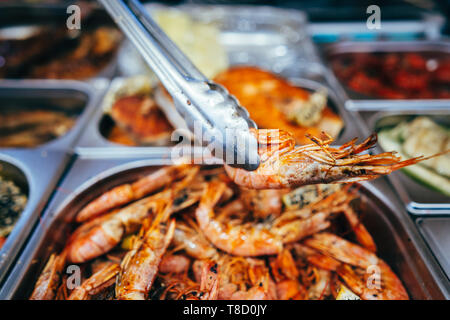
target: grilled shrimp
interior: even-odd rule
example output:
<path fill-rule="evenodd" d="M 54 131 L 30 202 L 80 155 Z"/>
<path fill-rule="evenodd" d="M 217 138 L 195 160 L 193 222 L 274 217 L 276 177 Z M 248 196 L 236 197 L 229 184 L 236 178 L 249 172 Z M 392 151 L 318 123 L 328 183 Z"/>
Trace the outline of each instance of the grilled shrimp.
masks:
<path fill-rule="evenodd" d="M 182 222 L 177 223 L 176 229 L 174 233 L 174 237 L 173 241 L 176 246 L 180 249 L 184 249 L 187 254 L 192 257 L 198 259 L 211 259 L 217 255 L 217 250 L 211 245 L 198 228 L 194 224 L 192 227 Z"/>
<path fill-rule="evenodd" d="M 34 289 L 30 297 L 30 300 L 50 300 L 54 299 L 55 295 L 60 283 L 61 275 L 66 263 L 66 253 L 64 250 L 60 255 L 52 254 L 49 259 L 44 269 L 39 277 L 37 281 Z"/>
<path fill-rule="evenodd" d="M 121 268 L 116 285 L 116 297 L 121 300 L 145 300 L 152 286 L 158 271 L 159 266 L 163 256 L 172 240 L 175 228 L 175 220 L 172 220 L 165 224 L 171 212 L 172 203 L 160 199 L 157 203 L 156 214 L 153 219 L 150 217 L 145 220 L 140 231 L 139 237 L 135 242 L 132 249 L 127 254 L 122 261 Z"/>
<path fill-rule="evenodd" d="M 75 263 L 82 263 L 97 257 L 109 251 L 117 245 L 124 236 L 137 231 L 143 220 L 149 215 L 149 212 L 155 205 L 154 197 L 150 196 L 129 205 L 122 209 L 116 210 L 110 213 L 91 220 L 77 228 L 70 238 L 66 248 L 69 261 Z"/>
<path fill-rule="evenodd" d="M 379 278 L 380 282 L 379 286 L 371 282 L 369 278 L 372 274 L 365 273 L 361 276 L 348 265 L 343 265 L 336 270 L 338 274 L 354 293 L 356 293 L 362 300 L 408 300 L 409 298 L 407 293 L 401 282 L 388 265 L 383 261 L 379 261 L 378 266 L 380 271 Z"/>
<path fill-rule="evenodd" d="M 356 244 L 350 242 L 332 233 L 323 232 L 314 235 L 303 242 L 310 247 L 341 262 L 365 269 L 373 265 L 377 265 L 380 260 L 374 253 Z"/>
<path fill-rule="evenodd" d="M 264 261 L 250 258 L 239 257 L 235 257 L 224 254 L 217 260 L 221 266 L 220 279 L 219 299 L 230 300 L 265 300 L 276 299 L 276 286 L 270 276 L 269 270 Z"/>
<path fill-rule="evenodd" d="M 135 200 L 142 198 L 142 197 L 160 189 L 174 181 L 181 178 L 189 173 L 192 168 L 186 165 L 181 165 L 179 166 L 171 166 L 165 167 L 141 178 L 132 184 L 126 184 L 120 185 L 104 193 L 99 197 L 95 199 L 88 204 L 77 214 L 76 219 L 77 222 L 84 222 L 110 210 Z"/>
<path fill-rule="evenodd" d="M 315 269 L 314 272 L 315 277 L 314 278 L 314 283 L 310 285 L 307 291 L 307 298 L 311 300 L 321 300 L 323 299 L 331 294 L 330 288 L 331 276 L 331 272 L 327 270 L 319 269 Z"/>
<path fill-rule="evenodd" d="M 329 256 L 324 255 L 319 253 L 315 253 L 307 257 L 307 261 L 318 268 L 330 271 L 336 271 L 342 264 L 337 260 Z"/>
<path fill-rule="evenodd" d="M 247 209 L 251 211 L 255 217 L 262 218 L 262 219 L 266 218 L 270 215 L 275 216 L 280 216 L 282 208 L 281 195 L 281 190 L 259 190 L 243 189 L 240 196 L 245 205 Z"/>
<path fill-rule="evenodd" d="M 354 292 L 363 299 L 408 299 L 408 296 L 401 282 L 387 264 L 370 251 L 330 233 L 319 233 L 309 239 L 305 240 L 305 244 L 343 263 L 343 264 L 336 269 L 338 274 L 350 288 Z M 379 269 L 380 273 L 379 278 L 381 281 L 380 287 L 374 286 L 368 286 L 368 278 L 372 276 L 371 268 L 375 271 Z M 362 276 L 355 272 L 350 266 L 358 268 Z"/>
<path fill-rule="evenodd" d="M 244 256 L 256 256 L 278 254 L 282 249 L 284 243 L 294 242 L 329 227 L 330 223 L 328 219 L 335 209 L 339 212 L 340 208 L 331 207 L 324 211 L 315 213 L 304 219 L 299 218 L 289 219 L 284 219 L 283 215 L 276 219 L 267 222 L 259 223 L 231 224 L 215 219 L 214 208 L 221 198 L 225 185 L 224 183 L 213 181 L 206 188 L 199 205 L 195 213 L 198 224 L 205 237 L 218 248 L 230 254 Z"/>
<path fill-rule="evenodd" d="M 306 293 L 305 289 L 299 281 L 299 272 L 292 256 L 288 249 L 284 249 L 276 258 L 271 259 L 270 264 L 273 277 L 276 284 L 277 298 L 280 300 L 300 300 L 304 299 Z"/>
<path fill-rule="evenodd" d="M 218 295 L 219 291 L 219 265 L 214 261 L 209 261 L 204 264 L 201 276 L 200 286 L 200 290 L 202 294 L 201 299 L 204 300 L 217 300 Z"/>
<path fill-rule="evenodd" d="M 325 183 L 347 183 L 374 179 L 406 166 L 428 159 L 424 157 L 418 157 L 403 161 L 392 152 L 381 153 L 377 155 L 361 154 L 360 153 L 371 148 L 376 144 L 377 136 L 374 134 L 358 145 L 353 140 L 340 147 L 330 147 L 331 140 L 328 136 L 325 141 L 315 137 L 309 136 L 313 144 L 295 147 L 295 141 L 291 134 L 285 131 L 274 129 L 259 130 L 251 129 L 258 142 L 258 151 L 261 161 L 259 167 L 254 171 L 250 171 L 225 165 L 226 172 L 235 183 L 248 189 L 274 189 L 298 187 L 303 185 Z"/>
<path fill-rule="evenodd" d="M 143 221 L 150 213 L 160 199 L 171 200 L 172 204 L 171 213 L 176 212 L 185 208 L 193 204 L 199 200 L 202 192 L 198 190 L 198 184 L 192 182 L 199 168 L 192 168 L 183 180 L 177 182 L 170 188 L 158 193 L 135 202 L 121 209 L 117 209 L 105 215 L 93 219 L 83 224 L 77 228 L 70 238 L 66 247 L 68 254 L 68 260 L 75 263 L 81 263 L 99 256 L 107 252 L 116 246 L 125 236 L 137 231 L 141 225 Z M 191 182 L 192 184 L 188 191 L 184 190 Z"/>
<path fill-rule="evenodd" d="M 162 259 L 159 268 L 159 272 L 168 274 L 166 273 L 176 274 L 187 273 L 189 269 L 190 265 L 191 262 L 189 258 L 183 255 L 173 254 L 169 254 L 171 255 L 165 255 Z"/>
<path fill-rule="evenodd" d="M 111 286 L 115 283 L 116 277 L 120 270 L 120 266 L 116 263 L 106 262 L 102 268 L 87 279 L 79 286 L 73 290 L 67 300 L 85 300 L 92 296 L 97 294 L 103 290 Z"/>
<path fill-rule="evenodd" d="M 364 225 L 360 222 L 358 217 L 355 211 L 349 206 L 343 210 L 343 212 L 352 229 L 355 234 L 357 241 L 364 247 L 370 251 L 375 252 L 377 251 L 377 247 L 372 237 Z"/>

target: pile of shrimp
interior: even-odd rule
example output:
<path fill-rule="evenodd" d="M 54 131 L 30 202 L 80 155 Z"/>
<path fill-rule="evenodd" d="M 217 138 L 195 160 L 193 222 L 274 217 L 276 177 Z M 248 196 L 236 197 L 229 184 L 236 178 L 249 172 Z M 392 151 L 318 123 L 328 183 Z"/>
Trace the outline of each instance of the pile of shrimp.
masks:
<path fill-rule="evenodd" d="M 357 185 L 347 185 L 325 190 L 315 185 L 316 195 L 311 201 L 291 201 L 298 190 L 294 189 L 261 190 L 247 189 L 234 183 L 222 168 L 180 165 L 161 168 L 131 183 L 117 186 L 91 201 L 79 211 L 75 219 L 75 228 L 62 251 L 51 255 L 36 283 L 30 299 L 109 299 L 132 300 L 174 299 L 197 300 L 231 299 L 236 300 L 279 299 L 287 300 L 336 299 L 344 288 L 356 299 L 408 299 L 408 295 L 400 280 L 386 263 L 376 255 L 377 247 L 372 237 L 360 220 L 359 208 L 362 202 Z M 73 288 L 73 277 L 66 269 L 73 265 L 79 266 L 81 271 L 79 285 Z"/>

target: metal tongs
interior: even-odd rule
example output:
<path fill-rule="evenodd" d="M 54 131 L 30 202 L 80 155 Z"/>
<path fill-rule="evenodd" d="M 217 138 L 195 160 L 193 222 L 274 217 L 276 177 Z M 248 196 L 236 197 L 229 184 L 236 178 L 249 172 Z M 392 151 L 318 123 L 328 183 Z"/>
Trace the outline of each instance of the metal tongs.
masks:
<path fill-rule="evenodd" d="M 225 88 L 207 79 L 166 35 L 153 20 L 138 0 L 99 0 L 117 24 L 138 50 L 172 97 L 177 111 L 183 116 L 190 131 L 197 133 L 196 139 L 209 147 L 215 157 L 221 158 L 228 164 L 250 170 L 255 170 L 259 165 L 259 157 L 257 153 L 257 142 L 254 136 L 249 132 L 249 128 L 256 128 L 256 124 L 250 119 L 247 110 L 240 106 L 237 100 L 227 92 Z M 198 131 L 202 131 L 202 136 L 198 136 Z"/>

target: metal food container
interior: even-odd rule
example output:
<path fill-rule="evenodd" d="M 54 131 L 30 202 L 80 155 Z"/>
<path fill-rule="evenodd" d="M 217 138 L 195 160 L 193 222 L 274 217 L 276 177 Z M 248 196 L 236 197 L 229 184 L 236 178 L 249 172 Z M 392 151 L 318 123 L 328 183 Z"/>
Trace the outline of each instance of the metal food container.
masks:
<path fill-rule="evenodd" d="M 70 151 L 79 135 L 86 124 L 108 85 L 110 81 L 103 79 L 96 79 L 87 83 L 69 80 L 0 80 L 0 98 L 2 102 L 1 109 L 9 111 L 41 109 L 46 110 L 62 111 L 77 116 L 76 121 L 72 128 L 63 135 L 46 143 L 37 146 L 33 148 L 16 148 L 14 149 L 33 150 L 59 150 L 65 152 Z M 10 148 L 0 148 L 0 150 L 10 149 Z"/>
<path fill-rule="evenodd" d="M 442 268 L 445 272 L 449 280 L 450 278 L 450 251 L 448 250 L 448 246 L 450 242 L 450 218 L 421 218 L 416 220 L 416 223 L 420 231 L 438 260 Z"/>
<path fill-rule="evenodd" d="M 345 105 L 348 110 L 357 111 L 417 110 L 423 110 L 424 106 L 428 110 L 448 110 L 450 103 L 450 99 L 388 99 L 369 97 L 360 93 L 354 92 L 339 80 L 330 67 L 327 70 L 327 77 L 340 96 L 346 101 Z M 323 57 L 325 65 L 332 57 L 340 54 L 357 52 L 362 53 L 409 52 L 434 52 L 442 54 L 450 55 L 450 41 L 440 40 L 427 41 L 385 41 L 363 42 L 344 42 L 332 44 L 323 49 Z"/>
<path fill-rule="evenodd" d="M 13 264 L 17 255 L 28 237 L 71 157 L 72 148 L 77 138 L 84 127 L 100 98 L 110 82 L 103 79 L 96 79 L 88 83 L 66 80 L 0 80 L 0 98 L 2 102 L 0 108 L 5 109 L 21 108 L 30 109 L 38 107 L 46 109 L 70 111 L 74 113 L 78 113 L 78 117 L 73 127 L 63 136 L 33 148 L 0 148 L 0 162 L 2 168 L 0 174 L 4 171 L 6 176 L 28 191 L 28 199 L 26 207 L 4 245 L 0 251 L 0 284 Z"/>
<path fill-rule="evenodd" d="M 28 39 L 43 30 L 49 30 L 49 34 L 45 33 L 42 37 L 33 42 L 20 46 L 25 48 L 27 59 L 24 63 L 25 70 L 31 66 L 39 65 L 43 60 L 48 60 L 61 50 L 61 47 L 67 48 L 73 45 L 69 42 L 75 37 L 77 37 L 84 31 L 100 26 L 115 26 L 113 21 L 105 11 L 98 6 L 81 6 L 82 16 L 82 25 L 81 32 L 74 32 L 70 35 L 63 37 L 63 33 L 68 29 L 67 23 L 69 15 L 67 11 L 68 4 L 61 3 L 43 4 L 34 3 L 19 4 L 11 3 L 0 4 L 0 39 L 14 41 L 22 41 Z M 115 51 L 102 68 L 97 71 L 95 75 L 80 80 L 86 81 L 97 78 L 112 78 L 115 74 L 117 70 L 117 58 L 119 47 Z M 0 50 L 0 54 L 5 54 L 6 52 L 1 50 L 11 50 L 11 46 L 6 42 Z M 20 73 L 8 78 L 20 79 L 25 79 L 29 77 Z M 35 47 L 43 43 L 46 44 L 43 51 L 38 51 Z M 63 32 L 58 33 L 59 29 Z M 35 56 L 40 55 L 38 59 Z"/>
<path fill-rule="evenodd" d="M 27 196 L 27 203 L 25 209 L 21 214 L 14 227 L 0 251 L 0 285 L 5 278 L 9 269 L 13 264 L 22 247 L 25 243 L 54 189 L 69 157 L 66 153 L 57 151 L 31 151 L 15 150 L 13 151 L 0 151 L 0 176 L 14 182 Z"/>
<path fill-rule="evenodd" d="M 307 32 L 307 18 L 303 12 L 292 9 L 287 10 L 283 9 L 263 6 L 219 5 L 196 5 L 190 4 L 175 6 L 167 6 L 159 4 L 149 4 L 145 6 L 151 14 L 159 10 L 178 10 L 189 15 L 193 20 L 211 24 L 217 27 L 220 33 L 219 40 L 227 54 L 230 65 L 253 65 L 288 76 L 292 75 L 293 66 L 300 68 L 304 62 L 309 63 L 310 70 L 313 62 L 318 62 L 314 46 Z M 135 64 L 140 56 L 135 50 L 129 41 L 126 41 L 119 54 L 119 72 L 126 76 L 142 73 L 142 64 Z"/>
<path fill-rule="evenodd" d="M 435 215 L 450 214 L 450 198 L 421 184 L 400 171 L 396 171 L 388 176 L 390 180 L 408 211 L 413 214 L 422 215 Z M 368 130 L 375 132 L 379 131 L 381 127 L 388 125 L 393 126 L 405 120 L 411 119 L 416 116 L 427 116 L 439 123 L 448 127 L 450 124 L 450 111 L 432 111 L 428 112 L 406 111 L 393 111 L 391 112 L 379 112 L 375 113 L 367 119 L 368 125 Z"/>
<path fill-rule="evenodd" d="M 167 154 L 170 150 L 170 146 L 164 146 L 160 147 L 152 146 L 132 147 L 123 145 L 109 141 L 105 135 L 112 126 L 113 122 L 105 112 L 103 106 L 107 97 L 112 96 L 119 90 L 125 81 L 125 78 L 115 78 L 112 82 L 103 100 L 98 102 L 97 106 L 88 124 L 78 140 L 76 144 L 75 149 L 78 154 L 117 157 L 137 155 L 144 155 L 155 154 L 162 155 Z"/>
<path fill-rule="evenodd" d="M 123 157 L 125 153 L 126 156 L 155 155 L 161 156 L 169 153 L 173 150 L 173 146 L 140 146 L 132 147 L 119 144 L 112 142 L 107 139 L 106 134 L 114 124 L 113 120 L 104 112 L 103 107 L 104 100 L 97 108 L 86 128 L 83 132 L 75 147 L 77 153 L 84 155 L 99 156 Z M 344 126 L 334 143 L 337 144 L 343 144 L 354 138 L 359 136 L 359 132 L 355 125 L 351 125 L 354 121 L 342 102 L 337 97 L 333 90 L 327 86 L 326 81 L 318 81 L 301 78 L 295 78 L 293 77 L 288 79 L 291 83 L 304 89 L 313 92 L 323 88 L 327 90 L 328 100 L 327 105 L 337 114 L 341 117 Z M 112 81 L 105 98 L 109 96 L 113 96 L 125 82 L 126 78 L 117 78 Z M 167 105 L 168 109 L 162 108 L 166 113 L 171 112 L 177 113 L 175 109 Z M 183 126 L 174 124 L 174 128 Z"/>
<path fill-rule="evenodd" d="M 147 160 L 131 159 L 99 160 L 78 158 L 61 185 L 61 189 L 72 191 L 69 195 L 58 193 L 53 199 L 6 282 L 0 292 L 0 299 L 23 299 L 28 298 L 41 271 L 51 253 L 62 249 L 68 234 L 72 230 L 71 222 L 75 215 L 85 204 L 105 191 L 117 185 L 131 181 L 158 168 L 161 163 L 167 163 L 159 159 Z M 411 298 L 416 299 L 442 299 L 450 296 L 450 283 L 442 281 L 445 277 L 420 237 L 412 222 L 406 213 L 386 191 L 387 186 L 382 179 L 373 183 L 364 183 L 361 189 L 361 197 L 365 200 L 366 210 L 363 216 L 364 223 L 374 237 L 379 249 L 379 255 L 389 264 L 402 280 Z"/>

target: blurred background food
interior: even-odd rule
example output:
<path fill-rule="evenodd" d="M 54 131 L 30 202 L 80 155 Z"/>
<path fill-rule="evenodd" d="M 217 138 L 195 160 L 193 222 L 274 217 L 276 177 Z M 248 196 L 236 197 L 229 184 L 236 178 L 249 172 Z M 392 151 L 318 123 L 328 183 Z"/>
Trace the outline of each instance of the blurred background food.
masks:
<path fill-rule="evenodd" d="M 50 7 L 40 16 L 33 18 L 33 15 L 38 15 L 39 9 L 33 10 L 17 7 L 17 18 L 5 9 L 4 14 L 10 16 L 0 16 L 0 78 L 20 79 L 27 78 L 50 79 L 87 79 L 97 76 L 110 74 L 115 71 L 112 65 L 123 36 L 105 14 L 93 14 L 89 9 L 82 17 L 81 21 L 83 28 L 79 30 L 66 28 L 66 17 L 61 17 L 61 12 L 57 10 L 55 14 L 45 14 L 53 12 Z"/>
<path fill-rule="evenodd" d="M 185 13 L 177 9 L 159 9 L 152 11 L 152 16 L 171 39 L 207 78 L 211 78 L 228 67 L 228 58 L 224 48 L 219 40 L 220 31 L 214 24 L 195 20 Z M 154 81 L 158 81 L 156 77 L 135 48 L 128 41 L 123 48 L 124 56 L 122 59 L 121 71 L 127 75 L 145 74 L 151 77 Z"/>
<path fill-rule="evenodd" d="M 446 150 L 450 150 L 450 127 L 438 124 L 430 118 L 425 116 L 420 116 L 409 120 L 406 120 L 392 127 L 382 128 L 379 133 L 379 141 L 380 145 L 384 150 L 395 151 L 403 158 L 408 158 L 422 156 L 429 156 Z M 441 156 L 427 160 L 419 164 L 402 169 L 409 175 L 420 182 L 450 197 L 450 156 L 448 153 Z"/>
<path fill-rule="evenodd" d="M 19 218 L 26 205 L 27 201 L 27 197 L 14 182 L 5 178 L 0 175 L 0 250 L 7 237 L 11 232 L 16 222 Z"/>
<path fill-rule="evenodd" d="M 10 110 L 5 111 L 0 109 L 0 147 L 17 148 L 28 148 L 37 146 L 62 136 L 69 131 L 75 122 L 75 117 L 69 115 L 63 112 L 40 109 L 36 109 L 32 110 Z"/>
<path fill-rule="evenodd" d="M 277 129 L 285 130 L 293 134 L 298 144 L 306 144 L 311 141 L 304 135 L 309 134 L 319 136 L 325 130 L 332 138 L 336 138 L 343 127 L 343 123 L 339 116 L 327 106 L 327 97 L 326 90 L 312 93 L 291 84 L 287 81 L 269 72 L 253 67 L 234 67 L 216 76 L 214 80 L 227 88 L 230 93 L 236 97 L 249 112 L 251 117 L 260 128 Z"/>
<path fill-rule="evenodd" d="M 337 54 L 332 57 L 330 63 L 338 79 L 352 90 L 367 96 L 389 99 L 450 99 L 450 54 L 439 52 L 383 52 L 377 53 L 354 52 Z"/>
<path fill-rule="evenodd" d="M 102 120 L 102 125 L 101 132 L 106 138 L 115 143 L 131 146 L 160 145 L 166 145 L 170 144 L 170 138 L 173 128 L 157 104 L 154 97 L 154 84 L 145 76 L 135 76 L 125 80 L 123 84 L 115 91 L 108 93 L 104 101 L 103 108 L 105 112 L 105 116 Z"/>

